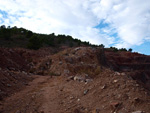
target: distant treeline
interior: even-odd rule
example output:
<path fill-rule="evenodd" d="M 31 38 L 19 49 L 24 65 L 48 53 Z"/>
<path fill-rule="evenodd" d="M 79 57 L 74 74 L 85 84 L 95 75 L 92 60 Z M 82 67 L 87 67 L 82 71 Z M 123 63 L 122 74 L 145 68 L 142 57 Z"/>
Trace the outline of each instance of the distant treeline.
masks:
<path fill-rule="evenodd" d="M 48 35 L 46 34 L 42 34 L 34 33 L 31 31 L 23 28 L 11 27 L 10 26 L 6 27 L 7 26 L 3 25 L 0 28 L 0 39 L 1 41 L 0 46 L 3 47 L 25 47 L 31 49 L 38 49 L 42 47 L 47 47 L 51 46 L 52 47 L 67 46 L 71 47 L 80 46 L 88 46 L 97 47 L 99 46 L 104 47 L 104 45 L 103 44 L 99 45 L 95 45 L 90 43 L 86 41 L 82 41 L 78 39 L 74 39 L 72 36 L 66 35 L 68 36 L 61 34 L 56 36 L 54 33 Z"/>
<path fill-rule="evenodd" d="M 92 44 L 86 41 L 81 41 L 80 39 L 74 38 L 73 37 L 68 35 L 60 34 L 56 36 L 54 33 L 50 34 L 43 34 L 35 33 L 29 30 L 22 28 L 17 28 L 16 26 L 12 27 L 8 26 L 7 28 L 5 25 L 1 25 L 3 26 L 0 26 L 0 47 L 21 47 L 31 49 L 38 49 L 42 47 L 59 47 L 64 46 L 73 47 L 82 46 L 99 47 L 103 47 L 104 49 L 104 45 L 103 44 L 97 45 Z M 110 49 L 114 50 L 115 52 L 120 51 L 128 51 L 124 48 L 120 49 L 118 49 L 114 47 L 110 47 Z M 129 51 L 132 52 L 132 49 L 127 50 Z"/>
<path fill-rule="evenodd" d="M 130 47 L 128 50 L 125 48 L 120 48 L 120 49 L 113 47 L 111 47 L 109 48 L 115 52 L 122 51 L 127 51 L 132 52 L 132 49 Z"/>

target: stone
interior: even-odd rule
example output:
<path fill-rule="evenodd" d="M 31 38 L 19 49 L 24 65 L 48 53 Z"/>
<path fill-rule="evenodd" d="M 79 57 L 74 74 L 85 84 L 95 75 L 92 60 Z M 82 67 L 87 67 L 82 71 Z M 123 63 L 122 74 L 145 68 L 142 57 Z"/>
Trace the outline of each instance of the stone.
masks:
<path fill-rule="evenodd" d="M 11 87 L 11 84 L 7 84 L 8 87 Z"/>
<path fill-rule="evenodd" d="M 22 72 L 22 73 L 27 75 L 27 72 L 23 71 Z"/>
<path fill-rule="evenodd" d="M 103 89 L 107 88 L 106 87 L 106 85 L 104 85 L 100 88 Z"/>
<path fill-rule="evenodd" d="M 84 91 L 84 95 L 86 95 L 88 93 L 89 89 L 88 89 Z"/>
<path fill-rule="evenodd" d="M 81 48 L 75 48 L 75 51 L 77 51 Z"/>
<path fill-rule="evenodd" d="M 79 76 L 75 76 L 74 79 L 76 81 L 84 81 L 84 78 Z"/>
<path fill-rule="evenodd" d="M 84 63 L 85 62 L 81 62 L 82 66 Z"/>
<path fill-rule="evenodd" d="M 69 76 L 66 81 L 74 80 L 74 77 L 73 76 Z"/>
<path fill-rule="evenodd" d="M 140 102 L 141 99 L 137 97 L 135 99 L 134 97 L 134 102 L 138 102 L 136 103 Z"/>
<path fill-rule="evenodd" d="M 121 73 L 122 77 L 123 76 L 127 75 L 125 73 Z"/>
<path fill-rule="evenodd" d="M 64 72 L 64 74 L 69 74 L 70 72 L 70 71 L 65 69 Z"/>
<path fill-rule="evenodd" d="M 92 81 L 92 79 L 85 79 L 86 84 L 87 83 Z"/>
<path fill-rule="evenodd" d="M 139 87 L 139 84 L 136 84 L 136 87 Z"/>
<path fill-rule="evenodd" d="M 77 99 L 78 103 L 80 100 L 81 99 Z"/>
<path fill-rule="evenodd" d="M 115 75 L 120 75 L 120 73 L 119 72 L 115 72 Z"/>
<path fill-rule="evenodd" d="M 85 82 L 85 85 L 89 83 L 87 82 Z"/>
<path fill-rule="evenodd" d="M 90 76 L 87 74 L 85 74 L 85 78 L 88 78 Z"/>
<path fill-rule="evenodd" d="M 62 61 L 61 62 L 60 60 L 59 65 L 62 65 Z"/>
<path fill-rule="evenodd" d="M 76 75 L 74 78 L 75 81 L 79 79 L 78 78 Z"/>
<path fill-rule="evenodd" d="M 71 95 L 70 99 L 74 99 L 73 95 L 72 97 Z"/>
<path fill-rule="evenodd" d="M 112 110 L 116 109 L 120 104 L 119 102 L 113 102 L 109 104 L 111 105 L 110 106 Z"/>
<path fill-rule="evenodd" d="M 116 83 L 119 81 L 117 80 L 112 81 L 115 83 Z"/>

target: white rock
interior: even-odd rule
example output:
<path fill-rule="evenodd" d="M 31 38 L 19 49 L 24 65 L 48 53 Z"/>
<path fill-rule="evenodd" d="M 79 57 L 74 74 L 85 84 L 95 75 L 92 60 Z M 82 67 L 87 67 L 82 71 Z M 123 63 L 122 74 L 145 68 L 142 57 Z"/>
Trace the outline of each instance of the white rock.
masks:
<path fill-rule="evenodd" d="M 78 103 L 80 100 L 81 99 L 77 99 Z"/>
<path fill-rule="evenodd" d="M 115 83 L 116 83 L 119 81 L 117 80 L 112 81 Z"/>

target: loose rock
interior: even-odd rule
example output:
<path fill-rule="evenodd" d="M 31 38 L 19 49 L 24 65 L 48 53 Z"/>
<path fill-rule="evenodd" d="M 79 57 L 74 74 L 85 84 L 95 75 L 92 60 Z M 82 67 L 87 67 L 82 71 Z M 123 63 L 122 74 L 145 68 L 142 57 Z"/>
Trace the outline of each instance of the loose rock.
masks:
<path fill-rule="evenodd" d="M 88 89 L 84 91 L 84 95 L 86 95 L 88 93 L 89 89 Z"/>
<path fill-rule="evenodd" d="M 117 80 L 112 81 L 115 83 L 116 83 L 119 81 Z"/>

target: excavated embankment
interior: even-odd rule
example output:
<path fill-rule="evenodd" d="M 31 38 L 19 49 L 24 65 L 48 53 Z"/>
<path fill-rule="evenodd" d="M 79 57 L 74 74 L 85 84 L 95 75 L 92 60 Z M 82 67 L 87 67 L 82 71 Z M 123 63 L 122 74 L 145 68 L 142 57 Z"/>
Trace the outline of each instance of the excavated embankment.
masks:
<path fill-rule="evenodd" d="M 150 92 L 149 88 L 150 84 L 150 57 L 136 53 L 126 52 L 114 52 L 109 49 L 100 48 L 84 47 L 79 47 L 75 48 L 70 48 L 62 50 L 55 50 L 51 48 L 45 48 L 35 51 L 31 50 L 19 49 L 11 49 L 1 48 L 0 51 L 0 82 L 0 112 L 5 113 L 49 113 L 132 113 L 136 112 L 137 113 L 150 112 Z"/>

